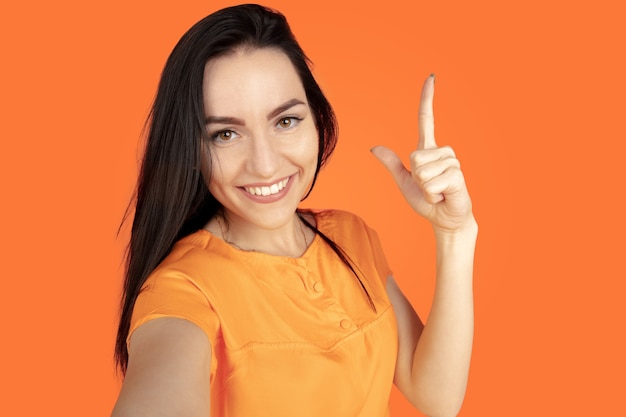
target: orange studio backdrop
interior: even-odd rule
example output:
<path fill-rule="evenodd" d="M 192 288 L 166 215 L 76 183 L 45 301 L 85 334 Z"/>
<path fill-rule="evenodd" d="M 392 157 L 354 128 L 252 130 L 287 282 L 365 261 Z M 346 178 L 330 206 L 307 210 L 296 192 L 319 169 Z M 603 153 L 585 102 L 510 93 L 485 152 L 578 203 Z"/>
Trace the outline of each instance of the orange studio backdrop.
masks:
<path fill-rule="evenodd" d="M 429 225 L 410 211 L 389 176 L 368 151 L 373 145 L 388 145 L 406 158 L 417 144 L 417 108 L 421 83 L 430 72 L 436 73 L 435 111 L 437 144 L 453 146 L 463 166 L 480 228 L 475 271 L 476 331 L 469 387 L 461 416 L 556 416 L 625 415 L 623 401 L 626 345 L 622 335 L 626 318 L 624 253 L 626 105 L 624 7 L 620 1 L 568 2 L 478 0 L 471 2 L 269 0 L 265 3 L 282 11 L 314 64 L 314 73 L 335 108 L 341 125 L 338 149 L 305 206 L 342 208 L 359 214 L 378 231 L 398 282 L 423 318 L 427 317 L 434 284 L 434 243 Z M 165 59 L 182 33 L 206 14 L 233 3 L 224 1 L 124 1 L 92 2 L 61 0 L 54 2 L 4 2 L 0 7 L 0 66 L 2 221 L 3 301 L 0 305 L 3 331 L 2 354 L 4 382 L 0 415 L 107 416 L 120 389 L 112 358 L 127 227 L 116 238 L 116 232 L 133 189 L 141 147 L 141 132 Z M 419 416 L 395 390 L 391 402 L 393 416 Z"/>

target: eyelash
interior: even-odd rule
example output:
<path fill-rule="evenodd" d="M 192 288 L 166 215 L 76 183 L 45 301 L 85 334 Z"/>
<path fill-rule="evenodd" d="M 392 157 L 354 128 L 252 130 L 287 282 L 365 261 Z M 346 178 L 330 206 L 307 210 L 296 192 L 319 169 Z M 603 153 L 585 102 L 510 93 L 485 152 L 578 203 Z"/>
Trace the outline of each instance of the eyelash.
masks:
<path fill-rule="evenodd" d="M 276 125 L 282 129 L 288 129 L 297 126 L 300 121 L 303 119 L 295 116 L 289 116 L 287 117 L 283 117 L 279 119 Z M 235 131 L 227 129 L 223 130 L 220 130 L 214 133 L 209 137 L 213 141 L 225 143 L 231 141 L 232 137 L 227 140 L 223 140 L 218 137 L 223 134 L 228 133 L 232 135 L 237 135 Z M 280 127 L 281 122 L 285 121 L 288 120 L 291 122 L 289 126 L 284 127 Z"/>

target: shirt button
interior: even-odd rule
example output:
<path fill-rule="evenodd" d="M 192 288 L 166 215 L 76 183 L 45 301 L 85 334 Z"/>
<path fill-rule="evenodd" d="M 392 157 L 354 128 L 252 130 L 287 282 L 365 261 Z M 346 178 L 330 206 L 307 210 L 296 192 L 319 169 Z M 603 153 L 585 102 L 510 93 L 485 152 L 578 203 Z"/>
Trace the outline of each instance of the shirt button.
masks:
<path fill-rule="evenodd" d="M 323 290 L 323 285 L 319 282 L 315 282 L 313 285 L 313 290 L 318 293 L 321 293 Z"/>
<path fill-rule="evenodd" d="M 340 321 L 340 327 L 344 329 L 349 329 L 351 326 L 351 321 L 346 319 L 344 319 Z"/>

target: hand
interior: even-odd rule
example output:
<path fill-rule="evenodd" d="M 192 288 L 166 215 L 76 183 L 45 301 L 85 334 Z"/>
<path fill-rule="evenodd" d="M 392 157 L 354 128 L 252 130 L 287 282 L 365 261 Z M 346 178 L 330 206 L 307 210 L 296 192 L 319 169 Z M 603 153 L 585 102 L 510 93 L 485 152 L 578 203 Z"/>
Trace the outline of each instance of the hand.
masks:
<path fill-rule="evenodd" d="M 472 206 L 460 165 L 451 147 L 437 147 L 434 134 L 434 121 L 433 108 L 434 86 L 434 74 L 426 79 L 422 89 L 419 110 L 419 136 L 417 149 L 410 154 L 410 171 L 405 168 L 400 159 L 392 150 L 382 146 L 375 147 L 371 150 L 374 155 L 386 168 L 390 172 L 403 195 L 412 208 L 431 223 L 436 231 L 454 232 L 460 230 L 469 222 L 473 222 Z"/>

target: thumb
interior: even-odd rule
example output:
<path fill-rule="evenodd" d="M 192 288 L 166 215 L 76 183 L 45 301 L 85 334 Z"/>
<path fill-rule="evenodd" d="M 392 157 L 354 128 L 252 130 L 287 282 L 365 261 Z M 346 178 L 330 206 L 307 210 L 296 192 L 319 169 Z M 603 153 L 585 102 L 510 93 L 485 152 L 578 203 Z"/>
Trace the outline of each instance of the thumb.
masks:
<path fill-rule="evenodd" d="M 410 172 L 405 168 L 400 159 L 395 152 L 383 146 L 377 146 L 369 150 L 382 164 L 390 173 L 394 179 L 397 185 L 401 188 L 411 177 Z"/>

